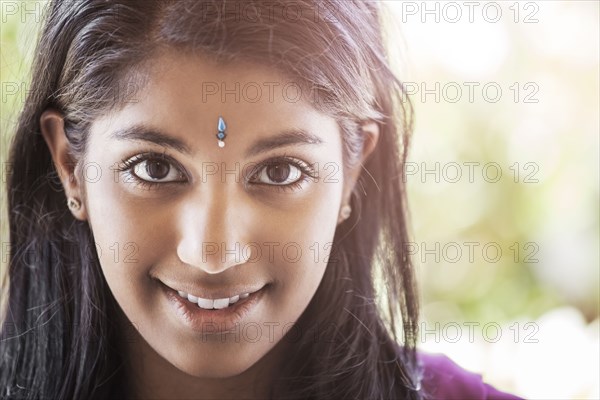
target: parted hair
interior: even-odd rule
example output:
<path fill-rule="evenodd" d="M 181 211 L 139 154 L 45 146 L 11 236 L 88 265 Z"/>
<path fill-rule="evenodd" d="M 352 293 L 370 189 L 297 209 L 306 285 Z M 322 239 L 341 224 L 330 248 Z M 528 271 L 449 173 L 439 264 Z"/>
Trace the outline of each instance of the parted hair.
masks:
<path fill-rule="evenodd" d="M 360 128 L 361 121 L 377 121 L 381 137 L 371 157 L 364 164 L 351 200 L 353 215 L 336 229 L 331 259 L 317 292 L 297 323 L 301 334 L 270 392 L 273 399 L 420 399 L 420 371 L 416 358 L 418 300 L 412 263 L 403 247 L 408 241 L 408 209 L 402 176 L 412 129 L 412 108 L 403 95 L 403 85 L 392 69 L 386 48 L 379 2 L 372 1 L 294 0 L 247 1 L 201 0 L 57 0 L 50 2 L 37 45 L 28 94 L 13 134 L 9 156 L 12 170 L 7 183 L 10 257 L 2 288 L 8 292 L 0 335 L 0 395 L 5 399 L 116 399 L 128 394 L 128 383 L 124 378 L 121 347 L 126 342 L 115 321 L 119 308 L 104 278 L 89 225 L 74 218 L 66 207 L 66 197 L 40 129 L 41 112 L 51 107 L 62 112 L 73 161 L 84 161 L 90 124 L 99 116 L 123 106 L 126 98 L 114 94 L 143 87 L 152 59 L 164 49 L 192 53 L 222 63 L 249 61 L 278 70 L 312 93 L 314 107 L 336 119 L 342 133 L 344 168 L 355 165 L 365 140 Z"/>

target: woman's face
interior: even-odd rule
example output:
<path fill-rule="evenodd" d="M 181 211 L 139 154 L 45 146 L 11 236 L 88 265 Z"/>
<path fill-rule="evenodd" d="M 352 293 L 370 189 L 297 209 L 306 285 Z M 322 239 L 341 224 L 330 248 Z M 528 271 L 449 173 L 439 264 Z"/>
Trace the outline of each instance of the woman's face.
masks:
<path fill-rule="evenodd" d="M 200 58 L 165 55 L 155 61 L 146 86 L 124 108 L 93 122 L 85 158 L 85 207 L 97 246 L 102 269 L 111 291 L 129 320 L 153 350 L 180 370 L 197 377 L 225 377 L 240 374 L 266 355 L 282 338 L 305 309 L 317 289 L 325 271 L 344 190 L 341 136 L 335 120 L 315 110 L 298 95 L 299 86 L 271 70 L 237 62 L 218 66 Z M 226 125 L 225 147 L 218 147 L 218 117 L 222 117 Z M 224 307 L 223 298 L 233 297 L 227 309 L 209 311 L 201 309 L 197 302 Z M 178 297 L 180 292 L 203 298 L 194 302 Z M 233 304 L 237 295 L 261 289 L 254 294 Z"/>

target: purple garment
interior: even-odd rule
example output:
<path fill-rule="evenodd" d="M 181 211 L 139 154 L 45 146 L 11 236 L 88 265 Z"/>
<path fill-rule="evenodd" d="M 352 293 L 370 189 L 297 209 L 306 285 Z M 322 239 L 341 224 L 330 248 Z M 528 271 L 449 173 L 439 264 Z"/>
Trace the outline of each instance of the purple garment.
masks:
<path fill-rule="evenodd" d="M 520 397 L 499 391 L 490 385 L 483 382 L 481 375 L 465 370 L 443 354 L 433 354 L 418 352 L 418 358 L 423 367 L 423 374 L 421 391 L 426 399 L 437 400 L 523 400 Z"/>

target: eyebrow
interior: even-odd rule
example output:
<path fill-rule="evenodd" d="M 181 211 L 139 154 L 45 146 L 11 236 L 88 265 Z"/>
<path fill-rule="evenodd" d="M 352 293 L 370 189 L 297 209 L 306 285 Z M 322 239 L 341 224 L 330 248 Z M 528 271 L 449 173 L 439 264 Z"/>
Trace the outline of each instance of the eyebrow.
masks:
<path fill-rule="evenodd" d="M 110 138 L 120 140 L 137 140 L 149 142 L 188 154 L 192 153 L 191 148 L 185 142 L 155 128 L 150 127 L 143 124 L 137 124 L 132 126 L 117 130 L 110 134 Z M 296 128 L 292 128 L 283 131 L 274 136 L 261 139 L 257 141 L 246 151 L 245 156 L 250 157 L 276 148 L 294 145 L 318 145 L 323 143 L 323 140 L 314 134 L 302 129 Z"/>
<path fill-rule="evenodd" d="M 247 151 L 245 155 L 247 158 L 276 148 L 293 145 L 318 145 L 324 142 L 317 136 L 305 130 L 295 128 L 286 130 L 274 136 L 261 139 L 254 143 Z"/>
<path fill-rule="evenodd" d="M 137 124 L 132 126 L 117 130 L 110 134 L 110 138 L 120 140 L 130 140 L 134 141 L 137 140 L 149 142 L 176 150 L 182 153 L 191 154 L 191 148 L 183 141 L 158 130 L 142 124 Z"/>

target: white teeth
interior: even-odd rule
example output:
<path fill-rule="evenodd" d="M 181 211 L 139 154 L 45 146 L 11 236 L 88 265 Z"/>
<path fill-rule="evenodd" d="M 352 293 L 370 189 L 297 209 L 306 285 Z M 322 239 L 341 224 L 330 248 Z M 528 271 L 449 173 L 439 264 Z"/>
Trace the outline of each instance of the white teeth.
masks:
<path fill-rule="evenodd" d="M 213 309 L 214 301 L 209 299 L 198 298 L 197 303 L 200 308 L 207 309 Z"/>
<path fill-rule="evenodd" d="M 247 298 L 251 293 L 245 293 L 228 298 L 218 299 L 206 299 L 199 297 L 197 297 L 182 291 L 178 291 L 179 296 L 188 300 L 196 304 L 201 308 L 209 310 L 216 309 L 222 309 L 234 304 L 240 300 Z"/>
<path fill-rule="evenodd" d="M 194 296 L 190 294 L 189 293 L 187 297 L 189 301 L 196 303 L 198 301 L 198 297 Z"/>
<path fill-rule="evenodd" d="M 213 307 L 216 309 L 222 309 L 228 307 L 229 303 L 229 298 L 225 298 L 223 299 L 216 299 L 215 298 Z"/>

